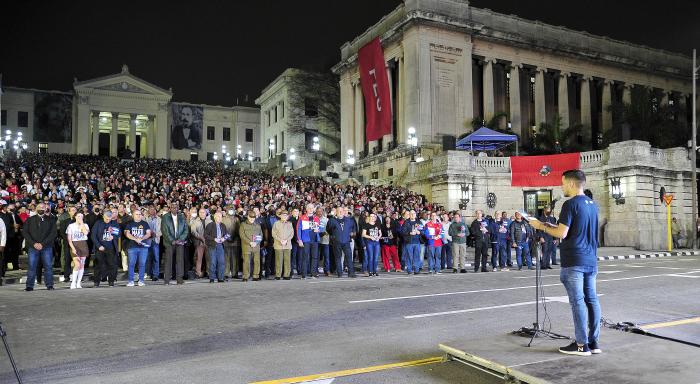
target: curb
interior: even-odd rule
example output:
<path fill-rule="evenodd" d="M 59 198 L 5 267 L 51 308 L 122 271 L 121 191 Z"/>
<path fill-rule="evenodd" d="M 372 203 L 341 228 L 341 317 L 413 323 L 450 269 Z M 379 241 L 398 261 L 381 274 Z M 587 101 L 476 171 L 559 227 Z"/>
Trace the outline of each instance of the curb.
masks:
<path fill-rule="evenodd" d="M 614 260 L 637 259 L 658 258 L 662 257 L 683 256 L 689 256 L 700 255 L 700 251 L 681 251 L 679 252 L 665 252 L 661 253 L 641 254 L 637 254 L 621 256 L 602 256 L 598 257 L 598 261 Z"/>

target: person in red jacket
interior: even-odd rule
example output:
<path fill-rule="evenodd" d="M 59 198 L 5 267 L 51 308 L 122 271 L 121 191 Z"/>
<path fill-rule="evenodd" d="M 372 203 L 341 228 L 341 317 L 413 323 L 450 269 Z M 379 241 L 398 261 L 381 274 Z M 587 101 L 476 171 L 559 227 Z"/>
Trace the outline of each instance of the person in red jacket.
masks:
<path fill-rule="evenodd" d="M 427 251 L 429 266 L 429 273 L 441 273 L 441 251 L 443 243 L 442 240 L 443 236 L 442 229 L 442 224 L 438 222 L 437 213 L 431 212 L 431 219 L 425 226 L 424 233 L 427 239 Z"/>

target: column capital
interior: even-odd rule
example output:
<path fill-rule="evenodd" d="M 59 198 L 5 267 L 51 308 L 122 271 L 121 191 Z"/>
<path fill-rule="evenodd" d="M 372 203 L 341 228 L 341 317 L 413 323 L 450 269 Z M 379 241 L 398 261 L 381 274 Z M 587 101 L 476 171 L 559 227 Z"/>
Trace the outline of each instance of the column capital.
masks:
<path fill-rule="evenodd" d="M 582 74 L 580 78 L 580 81 L 590 81 L 594 78 L 590 75 L 586 74 Z"/>
<path fill-rule="evenodd" d="M 492 57 L 484 57 L 483 62 L 486 63 L 494 64 L 497 63 L 497 59 Z"/>
<path fill-rule="evenodd" d="M 139 114 L 131 113 L 130 116 L 130 118 L 132 121 L 137 119 L 138 115 Z"/>
<path fill-rule="evenodd" d="M 625 82 L 623 85 L 624 88 L 629 90 L 635 86 L 635 84 L 630 82 Z"/>
<path fill-rule="evenodd" d="M 604 85 L 608 86 L 613 85 L 615 81 L 611 79 L 604 79 L 603 82 Z"/>
<path fill-rule="evenodd" d="M 540 73 L 545 73 L 547 70 L 547 68 L 545 67 L 538 66 L 535 68 L 535 72 Z"/>
<path fill-rule="evenodd" d="M 113 119 L 118 119 L 119 112 L 111 112 L 112 118 Z"/>
<path fill-rule="evenodd" d="M 566 71 L 560 71 L 559 76 L 564 78 L 572 76 L 571 75 L 571 73 Z"/>
<path fill-rule="evenodd" d="M 523 64 L 520 62 L 511 61 L 510 64 L 510 70 L 517 69 L 521 69 L 523 68 Z"/>
<path fill-rule="evenodd" d="M 155 115 L 148 115 L 148 120 L 149 122 L 153 122 L 155 119 Z"/>
<path fill-rule="evenodd" d="M 98 118 L 99 118 L 100 111 L 96 111 L 94 110 L 92 111 L 91 112 L 93 117 Z"/>

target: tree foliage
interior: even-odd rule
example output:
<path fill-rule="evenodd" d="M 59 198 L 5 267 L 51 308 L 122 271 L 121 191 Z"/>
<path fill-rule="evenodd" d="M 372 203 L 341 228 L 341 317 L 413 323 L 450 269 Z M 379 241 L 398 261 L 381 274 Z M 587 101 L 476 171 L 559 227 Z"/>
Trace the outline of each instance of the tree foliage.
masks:
<path fill-rule="evenodd" d="M 539 129 L 534 138 L 534 147 L 530 148 L 532 153 L 545 154 L 563 153 L 572 152 L 576 152 L 584 150 L 583 141 L 583 125 L 579 124 L 572 125 L 565 129 L 562 127 L 562 118 L 558 114 L 553 117 L 552 122 L 541 123 Z"/>
<path fill-rule="evenodd" d="M 290 133 L 305 133 L 310 132 L 334 143 L 340 145 L 340 94 L 338 77 L 331 73 L 295 70 L 287 80 L 289 85 L 288 101 L 289 107 L 292 112 L 288 114 L 288 129 Z M 311 118 L 321 123 L 325 129 L 316 130 L 310 129 L 308 123 Z M 307 116 L 305 111 L 309 108 L 315 112 L 316 116 Z"/>

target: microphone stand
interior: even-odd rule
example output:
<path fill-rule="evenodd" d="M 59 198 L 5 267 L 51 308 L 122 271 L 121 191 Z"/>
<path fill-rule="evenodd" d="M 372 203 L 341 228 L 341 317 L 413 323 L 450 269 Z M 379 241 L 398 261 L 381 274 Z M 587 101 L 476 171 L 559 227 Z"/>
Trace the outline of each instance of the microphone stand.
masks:
<path fill-rule="evenodd" d="M 11 364 L 16 377 L 18 384 L 22 384 L 22 380 L 18 369 L 15 362 L 9 346 L 6 339 L 7 334 L 3 325 L 0 321 L 0 338 L 2 338 L 3 343 Z"/>

